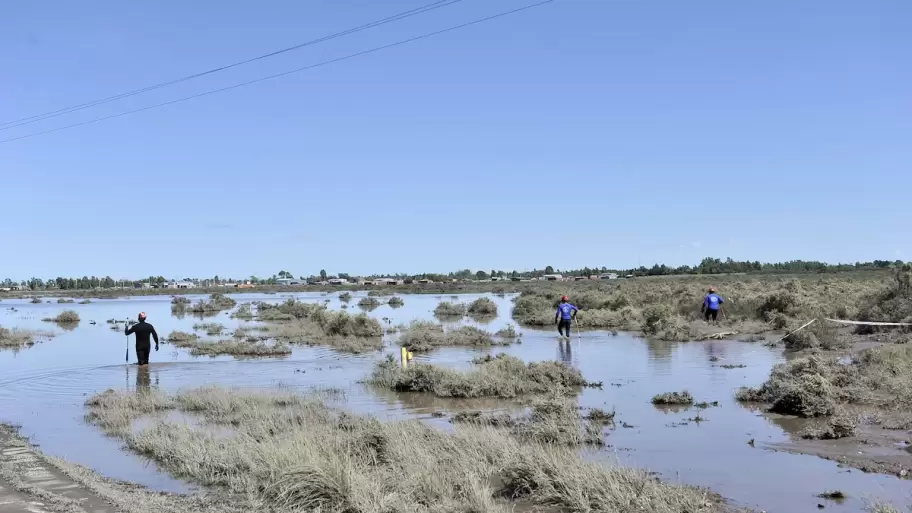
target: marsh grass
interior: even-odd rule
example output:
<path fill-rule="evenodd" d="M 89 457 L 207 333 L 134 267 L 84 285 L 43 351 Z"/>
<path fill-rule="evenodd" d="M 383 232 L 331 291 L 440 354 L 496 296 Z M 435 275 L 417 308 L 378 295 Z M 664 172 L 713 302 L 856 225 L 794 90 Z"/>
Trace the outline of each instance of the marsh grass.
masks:
<path fill-rule="evenodd" d="M 526 364 L 518 358 L 506 355 L 499 356 L 478 361 L 477 368 L 467 371 L 458 371 L 434 365 L 418 363 L 410 365 L 404 370 L 391 355 L 385 360 L 377 363 L 367 383 L 379 387 L 402 392 L 427 392 L 439 397 L 456 397 L 460 398 L 489 397 L 512 398 L 532 394 L 545 394 L 549 393 L 572 394 L 577 392 L 583 387 L 596 387 L 601 385 L 587 382 L 579 371 L 561 362 L 546 361 Z"/>
<path fill-rule="evenodd" d="M 281 356 L 291 354 L 291 348 L 285 341 L 271 340 L 265 340 L 251 334 L 239 337 L 236 332 L 234 338 L 220 340 L 204 339 L 194 334 L 178 331 L 172 331 L 164 340 L 178 348 L 189 349 L 190 354 L 194 356 L 208 356 L 213 357 L 223 355 L 230 355 L 238 357 L 258 357 Z"/>
<path fill-rule="evenodd" d="M 173 475 L 235 496 L 254 498 L 265 511 L 314 511 L 344 513 L 375 511 L 426 513 L 450 511 L 508 513 L 520 503 L 538 509 L 561 511 L 679 513 L 683 511 L 710 513 L 726 509 L 719 497 L 704 490 L 659 482 L 646 471 L 586 462 L 578 446 L 543 442 L 531 435 L 485 425 L 458 422 L 450 433 L 413 421 L 385 423 L 331 408 L 320 400 L 289 393 L 260 394 L 220 389 L 204 389 L 167 396 L 154 392 L 135 394 L 109 391 L 88 400 L 88 418 L 111 435 L 121 438 L 129 449 L 152 460 Z M 163 413 L 174 409 L 203 420 L 203 426 L 170 420 Z M 151 416 L 154 420 L 136 433 L 130 427 L 138 418 Z M 230 437 L 216 433 L 222 427 L 230 427 Z"/>
<path fill-rule="evenodd" d="M 360 299 L 357 305 L 361 308 L 369 311 L 377 308 L 382 304 L 379 300 L 371 296 Z"/>
<path fill-rule="evenodd" d="M 201 300 L 189 306 L 188 310 L 193 313 L 199 313 L 203 314 L 217 312 L 234 308 L 237 304 L 236 300 L 223 294 L 212 294 L 209 300 Z M 185 304 L 181 303 L 176 305 L 172 301 L 172 309 L 176 306 L 182 306 Z"/>
<path fill-rule="evenodd" d="M 265 323 L 261 328 L 264 337 L 287 343 L 314 345 L 326 345 L 345 352 L 360 353 L 381 349 L 382 345 L 383 328 L 379 322 L 363 313 L 351 315 L 344 311 L 332 311 L 322 304 L 304 303 L 292 299 L 277 305 L 261 303 L 257 305 L 258 319 Z"/>
<path fill-rule="evenodd" d="M 352 298 L 352 294 L 349 292 L 344 292 L 339 295 L 339 297 L 340 301 L 345 302 L 349 302 Z"/>
<path fill-rule="evenodd" d="M 55 317 L 51 318 L 47 318 L 41 319 L 45 322 L 51 322 L 55 323 L 59 325 L 74 325 L 80 323 L 80 318 L 77 312 L 70 310 L 64 310 Z"/>
<path fill-rule="evenodd" d="M 741 388 L 736 395 L 738 401 L 768 403 L 772 412 L 811 418 L 818 417 L 832 417 L 827 424 L 813 428 L 811 435 L 827 437 L 851 436 L 852 430 L 858 419 L 845 414 L 843 406 L 856 405 L 871 407 L 886 414 L 908 412 L 912 406 L 912 345 L 887 345 L 863 350 L 851 357 L 841 359 L 831 355 L 814 355 L 797 358 L 774 367 L 768 380 L 758 388 Z"/>
<path fill-rule="evenodd" d="M 462 303 L 453 303 L 445 301 L 441 301 L 435 308 L 434 313 L 435 316 L 445 318 L 453 318 L 462 317 L 467 314 L 467 306 Z"/>
<path fill-rule="evenodd" d="M 690 392 L 686 391 L 679 392 L 667 392 L 654 396 L 651 401 L 655 405 L 691 405 L 694 403 L 694 399 Z"/>
<path fill-rule="evenodd" d="M 497 331 L 495 335 L 502 338 L 507 339 L 517 339 L 522 335 L 515 328 L 512 324 L 501 329 Z"/>
<path fill-rule="evenodd" d="M 32 304 L 41 304 L 42 302 L 42 300 L 41 299 L 37 297 L 32 297 L 29 302 Z"/>
<path fill-rule="evenodd" d="M 16 328 L 10 329 L 0 326 L 0 348 L 7 349 L 19 349 L 25 347 L 29 347 L 35 344 L 39 338 L 50 338 L 52 335 L 48 333 L 29 330 L 24 330 Z"/>
<path fill-rule="evenodd" d="M 251 303 L 241 303 L 237 308 L 231 315 L 232 318 L 247 320 L 253 319 L 255 317 L 253 312 Z"/>
<path fill-rule="evenodd" d="M 70 304 L 75 303 L 75 300 L 71 299 L 61 298 L 60 297 L 57 301 L 58 304 Z"/>
<path fill-rule="evenodd" d="M 431 351 L 440 347 L 488 347 L 498 345 L 507 345 L 513 342 L 513 338 L 504 338 L 496 339 L 487 331 L 471 326 L 461 326 L 456 328 L 448 329 L 437 323 L 426 321 L 413 321 L 408 327 L 403 329 L 399 339 L 399 344 L 414 352 L 424 352 Z"/>
<path fill-rule="evenodd" d="M 391 297 L 387 302 L 388 305 L 393 308 L 399 308 L 403 306 L 404 306 L 404 301 L 401 297 L 395 296 Z"/>
<path fill-rule="evenodd" d="M 212 322 L 210 323 L 198 323 L 193 325 L 193 329 L 196 331 L 201 331 L 206 333 L 207 335 L 214 336 L 218 335 L 225 331 L 225 326 L 219 323 Z"/>
<path fill-rule="evenodd" d="M 472 302 L 468 305 L 467 312 L 470 316 L 477 317 L 497 316 L 498 312 L 497 304 L 492 300 L 486 297 L 482 297 Z"/>
<path fill-rule="evenodd" d="M 581 308 L 577 318 L 580 324 L 588 328 L 608 328 L 642 332 L 647 336 L 667 340 L 691 340 L 705 335 L 707 325 L 700 315 L 700 307 L 709 285 L 717 287 L 725 300 L 725 316 L 719 323 L 723 329 L 748 335 L 787 327 L 817 317 L 857 319 L 860 314 L 858 307 L 871 301 L 887 304 L 883 309 L 894 322 L 903 317 L 905 311 L 896 298 L 901 296 L 901 285 L 894 285 L 895 293 L 882 293 L 892 285 L 883 281 L 883 273 L 864 274 L 847 273 L 835 275 L 805 275 L 798 278 L 787 276 L 730 276 L 659 278 L 636 279 L 610 283 L 600 282 L 537 284 L 524 289 L 516 300 L 512 317 L 522 325 L 548 326 L 553 323 L 555 310 L 562 294 L 569 294 L 571 302 Z"/>

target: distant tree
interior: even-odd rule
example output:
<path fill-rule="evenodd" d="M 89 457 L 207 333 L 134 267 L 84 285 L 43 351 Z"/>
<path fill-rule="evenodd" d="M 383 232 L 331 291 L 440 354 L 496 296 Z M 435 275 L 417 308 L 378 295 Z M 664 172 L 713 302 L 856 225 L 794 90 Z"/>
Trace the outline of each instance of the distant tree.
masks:
<path fill-rule="evenodd" d="M 321 281 L 325 281 L 327 278 L 327 273 L 325 269 L 321 269 L 320 274 Z"/>
<path fill-rule="evenodd" d="M 546 267 L 544 271 L 545 274 L 553 274 L 554 272 L 554 271 L 553 267 L 549 265 L 549 266 Z"/>
<path fill-rule="evenodd" d="M 488 278 L 488 275 L 483 271 L 480 270 L 475 273 L 476 280 L 484 280 Z"/>

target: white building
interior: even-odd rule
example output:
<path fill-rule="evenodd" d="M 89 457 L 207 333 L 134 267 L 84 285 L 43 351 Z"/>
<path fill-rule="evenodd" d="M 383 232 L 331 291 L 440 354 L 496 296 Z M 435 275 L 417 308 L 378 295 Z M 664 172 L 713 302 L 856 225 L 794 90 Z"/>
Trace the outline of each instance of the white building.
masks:
<path fill-rule="evenodd" d="M 344 285 L 349 283 L 347 279 L 339 278 L 333 278 L 328 280 L 329 285 Z"/>
<path fill-rule="evenodd" d="M 280 278 L 276 280 L 276 284 L 279 285 L 286 286 L 297 285 L 301 285 L 302 283 L 300 280 L 291 278 Z"/>
<path fill-rule="evenodd" d="M 542 277 L 542 278 L 547 281 L 562 281 L 564 277 L 560 274 L 547 274 Z"/>

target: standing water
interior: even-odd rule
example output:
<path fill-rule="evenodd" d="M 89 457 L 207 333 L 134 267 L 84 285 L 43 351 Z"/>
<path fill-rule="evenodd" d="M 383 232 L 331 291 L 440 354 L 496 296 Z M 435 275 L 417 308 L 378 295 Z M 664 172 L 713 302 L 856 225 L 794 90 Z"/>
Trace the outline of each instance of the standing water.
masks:
<path fill-rule="evenodd" d="M 756 386 L 768 378 L 771 367 L 782 360 L 781 352 L 755 343 L 724 341 L 674 343 L 650 341 L 625 334 L 615 335 L 602 331 L 575 333 L 570 342 L 558 342 L 556 331 L 518 329 L 523 343 L 491 350 L 444 348 L 415 358 L 419 361 L 469 369 L 471 358 L 490 352 L 505 352 L 527 361 L 558 360 L 579 368 L 588 381 L 603 381 L 603 389 L 586 389 L 580 396 L 580 405 L 617 411 L 617 428 L 607 433 L 607 448 L 599 455 L 607 461 L 642 467 L 659 473 L 664 480 L 708 487 L 738 505 L 768 512 L 810 511 L 824 501 L 815 495 L 838 488 L 850 497 L 841 503 L 826 502 L 827 511 L 864 511 L 865 499 L 879 499 L 903 505 L 912 490 L 912 482 L 840 468 L 836 463 L 811 456 L 794 455 L 765 448 L 788 440 L 792 435 L 760 413 L 741 407 L 732 397 L 740 386 Z M 206 385 L 248 388 L 294 387 L 330 387 L 346 391 L 346 408 L 385 419 L 418 418 L 446 427 L 446 420 L 432 417 L 435 412 L 454 412 L 463 409 L 516 409 L 515 404 L 497 400 L 459 400 L 373 390 L 358 384 L 386 353 L 399 351 L 391 346 L 380 352 L 352 356 L 321 347 L 294 346 L 292 354 L 281 358 L 251 359 L 196 357 L 163 342 L 146 373 L 123 361 L 126 348 L 134 362 L 133 342 L 105 321 L 131 319 L 144 310 L 162 338 L 173 330 L 192 332 L 196 322 L 219 322 L 230 332 L 247 323 L 224 312 L 209 317 L 173 316 L 168 295 L 101 300 L 86 304 L 32 304 L 24 300 L 5 300 L 0 311 L 0 326 L 55 331 L 56 337 L 25 350 L 0 352 L 0 421 L 15 424 L 47 453 L 88 466 L 109 477 L 136 482 L 157 490 L 184 492 L 192 487 L 157 470 L 155 465 L 121 449 L 120 442 L 106 437 L 83 419 L 85 398 L 108 389 L 155 387 L 167 392 Z M 494 332 L 513 323 L 510 318 L 511 298 L 486 295 L 403 295 L 405 305 L 397 309 L 385 304 L 367 313 L 389 325 L 406 324 L 413 319 L 433 319 L 433 309 L 441 300 L 467 302 L 483 296 L 496 301 L 500 315 L 488 322 L 462 321 Z M 342 308 L 337 294 L 300 293 L 292 294 L 232 294 L 239 303 L 258 301 L 277 303 L 290 298 Z M 698 402 L 719 403 L 704 410 L 657 408 L 649 400 L 658 393 L 689 390 Z M 65 329 L 40 321 L 65 309 L 76 310 L 82 319 L 77 328 Z M 357 301 L 367 294 L 357 293 L 350 302 L 349 312 L 358 312 Z M 725 364 L 746 366 L 726 369 Z M 190 295 L 192 302 L 205 297 Z"/>

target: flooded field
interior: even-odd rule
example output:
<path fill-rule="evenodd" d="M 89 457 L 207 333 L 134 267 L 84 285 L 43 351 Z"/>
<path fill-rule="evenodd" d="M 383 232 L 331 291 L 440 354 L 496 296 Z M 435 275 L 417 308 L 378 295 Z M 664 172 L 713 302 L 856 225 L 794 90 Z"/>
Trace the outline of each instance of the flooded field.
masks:
<path fill-rule="evenodd" d="M 585 331 L 568 342 L 558 342 L 555 332 L 516 328 L 522 333 L 522 344 L 483 350 L 445 348 L 415 356 L 416 360 L 468 369 L 471 359 L 489 352 L 504 352 L 528 361 L 559 360 L 578 368 L 588 381 L 603 381 L 603 389 L 585 389 L 579 397 L 580 405 L 616 411 L 616 428 L 610 431 L 599 457 L 658 472 L 664 480 L 709 487 L 739 506 L 771 512 L 811 511 L 822 505 L 829 511 L 863 511 L 868 498 L 905 505 L 912 491 L 912 482 L 891 476 L 863 473 L 814 456 L 790 454 L 775 449 L 795 435 L 796 427 L 742 407 L 732 397 L 738 387 L 759 385 L 768 377 L 772 365 L 783 361 L 781 350 L 739 341 L 660 342 L 604 331 Z M 506 401 L 443 399 L 421 394 L 402 394 L 371 389 L 359 383 L 387 353 L 399 354 L 394 334 L 384 337 L 388 344 L 383 351 L 352 355 L 321 347 L 292 346 L 292 354 L 260 359 L 239 359 L 231 356 L 197 357 L 164 342 L 147 370 L 123 363 L 127 346 L 134 362 L 132 337 L 128 343 L 121 330 L 113 331 L 106 320 L 133 318 L 143 310 L 162 337 L 174 330 L 190 332 L 201 317 L 172 315 L 169 296 L 153 296 L 93 301 L 89 304 L 30 303 L 27 299 L 0 302 L 0 326 L 56 332 L 54 337 L 21 351 L 0 351 L 0 421 L 15 424 L 47 453 L 88 466 L 107 476 L 139 483 L 156 490 L 183 492 L 193 487 L 157 470 L 155 465 L 121 449 L 121 442 L 104 436 L 84 419 L 86 398 L 107 389 L 138 389 L 152 386 L 168 392 L 211 384 L 252 389 L 280 387 L 342 389 L 346 408 L 383 419 L 419 418 L 447 430 L 449 414 L 465 410 L 517 409 Z M 460 321 L 494 331 L 515 324 L 510 317 L 512 298 L 472 294 L 459 296 L 403 295 L 402 307 L 380 306 L 368 313 L 390 327 L 417 319 L 433 319 L 433 311 L 441 300 L 467 302 L 485 296 L 496 302 L 500 315 L 480 324 L 468 319 Z M 255 301 L 278 302 L 294 297 L 303 302 L 326 303 L 332 309 L 343 308 L 337 294 L 311 293 L 287 294 L 233 294 L 238 303 Z M 650 399 L 658 393 L 689 390 L 697 402 L 719 403 L 705 409 L 652 406 Z M 65 328 L 41 321 L 66 309 L 77 311 L 82 320 L 77 326 Z M 201 322 L 219 322 L 231 330 L 248 323 L 221 312 Z M 839 502 L 817 498 L 818 493 L 839 489 L 849 497 Z M 348 311 L 358 311 L 357 302 L 367 294 L 354 293 Z M 203 296 L 188 296 L 193 302 Z"/>

